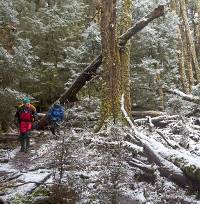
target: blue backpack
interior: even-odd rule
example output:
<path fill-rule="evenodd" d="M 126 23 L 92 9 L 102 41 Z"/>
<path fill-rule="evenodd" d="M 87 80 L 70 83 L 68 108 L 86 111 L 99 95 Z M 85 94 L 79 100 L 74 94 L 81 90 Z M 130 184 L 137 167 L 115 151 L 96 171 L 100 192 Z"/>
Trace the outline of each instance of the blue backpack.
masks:
<path fill-rule="evenodd" d="M 59 121 L 63 120 L 64 116 L 64 110 L 62 106 L 58 105 L 54 105 L 50 111 L 49 116 L 50 114 L 51 120 Z"/>

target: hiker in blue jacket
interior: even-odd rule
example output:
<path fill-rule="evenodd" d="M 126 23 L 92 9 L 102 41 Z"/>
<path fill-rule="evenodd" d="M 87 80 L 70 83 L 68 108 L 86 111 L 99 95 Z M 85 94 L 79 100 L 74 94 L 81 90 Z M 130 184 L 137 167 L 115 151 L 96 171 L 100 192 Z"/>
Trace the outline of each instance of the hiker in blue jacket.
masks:
<path fill-rule="evenodd" d="M 58 101 L 56 101 L 52 107 L 50 109 L 47 114 L 48 119 L 51 127 L 50 128 L 51 132 L 55 135 L 55 131 L 56 127 L 60 126 L 58 125 L 60 121 L 61 122 L 64 118 L 64 107 L 60 105 L 60 102 Z"/>

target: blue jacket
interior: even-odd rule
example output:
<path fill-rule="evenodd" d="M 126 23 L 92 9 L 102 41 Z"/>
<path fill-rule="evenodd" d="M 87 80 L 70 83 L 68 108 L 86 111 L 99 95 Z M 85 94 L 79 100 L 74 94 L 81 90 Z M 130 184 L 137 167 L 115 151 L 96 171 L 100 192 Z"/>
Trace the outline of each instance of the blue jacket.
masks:
<path fill-rule="evenodd" d="M 50 120 L 55 121 L 62 121 L 64 118 L 64 110 L 63 106 L 56 104 L 54 104 L 50 109 L 47 114 L 50 119 Z"/>

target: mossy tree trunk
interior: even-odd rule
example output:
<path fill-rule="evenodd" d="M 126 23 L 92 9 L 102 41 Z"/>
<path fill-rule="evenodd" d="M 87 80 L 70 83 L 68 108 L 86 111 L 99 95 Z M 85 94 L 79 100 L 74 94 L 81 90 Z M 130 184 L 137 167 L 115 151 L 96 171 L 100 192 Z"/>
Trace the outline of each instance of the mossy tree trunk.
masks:
<path fill-rule="evenodd" d="M 184 41 L 183 45 L 185 45 L 184 48 L 185 63 L 186 67 L 187 75 L 189 86 L 189 90 L 191 93 L 192 87 L 192 85 L 193 87 L 195 83 L 194 78 L 194 73 L 192 63 L 192 57 L 191 55 L 189 46 L 187 42 L 187 38 L 185 37 L 187 37 L 184 32 L 185 31 L 182 31 L 184 36 L 183 43 Z"/>
<path fill-rule="evenodd" d="M 40 9 L 45 7 L 45 0 L 35 0 L 35 12 L 39 12 L 40 10 Z"/>
<path fill-rule="evenodd" d="M 180 53 L 178 54 L 179 58 L 179 69 L 180 77 L 182 85 L 183 90 L 185 93 L 189 93 L 189 86 L 190 88 L 189 82 L 187 76 L 186 71 L 186 67 L 188 64 L 188 58 L 189 54 L 187 48 L 187 43 L 184 39 L 184 34 L 185 34 L 183 29 L 181 25 L 180 24 L 178 33 L 179 39 L 179 45 Z M 192 76 L 189 77 L 193 78 L 193 72 L 192 70 Z M 188 69 L 191 68 L 193 67 L 188 67 Z M 189 72 L 190 73 L 191 75 L 191 72 Z"/>
<path fill-rule="evenodd" d="M 197 54 L 198 57 L 200 53 L 200 20 L 198 20 L 197 25 L 197 43 L 196 47 L 197 49 L 196 48 Z M 200 19 L 200 1 L 198 0 L 197 3 L 196 7 L 197 5 L 197 8 L 198 19 Z M 200 57 L 199 58 L 200 60 Z"/>
<path fill-rule="evenodd" d="M 101 19 L 101 36 L 102 40 L 103 72 L 102 102 L 101 109 L 101 113 L 100 126 L 105 125 L 108 121 L 117 122 L 124 122 L 121 111 L 120 106 L 121 95 L 124 94 L 125 101 L 124 104 L 127 113 L 131 116 L 130 82 L 130 50 L 131 46 L 130 41 L 128 41 L 120 46 L 120 48 L 118 47 L 116 18 L 116 0 L 111 1 L 107 0 L 102 1 L 101 10 L 102 8 Z M 119 36 L 120 36 L 131 27 L 132 21 L 133 4 L 131 0 L 122 0 L 122 10 L 120 18 L 118 25 Z"/>
<path fill-rule="evenodd" d="M 15 41 L 13 33 L 16 31 L 16 26 L 15 22 L 10 22 L 4 25 L 0 28 L 0 42 L 4 48 L 7 52 L 8 53 L 12 55 L 13 55 L 15 51 L 14 52 L 14 47 Z"/>
<path fill-rule="evenodd" d="M 184 92 L 187 93 L 189 92 L 189 84 L 186 73 L 186 61 L 185 54 L 186 54 L 185 50 L 185 46 L 187 46 L 187 44 L 184 44 L 184 43 L 183 39 L 185 34 L 183 30 L 183 26 L 181 25 L 180 24 L 177 28 L 178 38 L 178 47 L 179 51 L 177 55 L 178 55 L 178 57 L 179 73 L 180 77 L 181 85 Z M 177 9 L 177 4 L 176 0 L 171 0 L 171 10 L 178 15 L 180 14 L 178 7 Z"/>
<path fill-rule="evenodd" d="M 101 113 L 100 126 L 101 126 L 108 121 L 111 121 L 115 123 L 119 120 L 120 116 L 120 98 L 121 94 L 120 87 L 121 86 L 120 81 L 121 76 L 120 75 L 120 71 L 118 55 L 117 39 L 116 24 L 116 0 L 103 0 L 101 10 L 101 23 L 100 21 L 101 29 L 102 56 L 103 74 L 102 76 L 103 80 L 102 94 L 101 109 Z"/>
<path fill-rule="evenodd" d="M 187 16 L 187 12 L 186 8 L 187 9 L 186 5 L 185 0 L 180 0 L 179 3 L 180 1 L 180 6 L 181 14 L 185 28 L 186 36 L 187 34 L 188 43 L 192 59 L 192 63 L 194 67 L 195 72 L 195 76 L 197 83 L 200 83 L 200 73 L 199 66 L 197 58 L 197 54 L 196 53 L 194 41 L 189 24 L 189 21 Z"/>
<path fill-rule="evenodd" d="M 164 110 L 164 94 L 162 86 L 161 74 L 159 70 L 160 70 L 160 64 L 158 63 L 156 64 L 155 65 L 155 69 L 157 70 L 157 74 L 155 76 L 155 83 L 157 86 L 157 92 L 159 96 L 160 102 L 160 110 Z"/>
<path fill-rule="evenodd" d="M 119 51 L 120 56 L 120 60 L 121 78 L 121 85 L 122 93 L 124 94 L 125 104 L 124 104 L 126 111 L 130 117 L 131 115 L 131 104 L 130 89 L 131 85 L 130 74 L 130 58 L 131 44 L 129 40 L 127 43 L 127 44 L 120 48 L 120 53 Z M 122 8 L 120 20 L 118 25 L 118 29 L 120 34 L 120 36 L 128 30 L 131 26 L 133 22 L 132 18 L 133 8 L 133 1 L 131 0 L 123 0 L 122 4 Z"/>

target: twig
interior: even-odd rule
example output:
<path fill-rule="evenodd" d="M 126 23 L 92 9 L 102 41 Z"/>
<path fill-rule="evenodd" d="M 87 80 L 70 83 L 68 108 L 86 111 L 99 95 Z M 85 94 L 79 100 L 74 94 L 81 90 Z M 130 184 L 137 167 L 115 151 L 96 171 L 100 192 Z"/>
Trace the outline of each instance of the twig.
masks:
<path fill-rule="evenodd" d="M 174 149 L 176 149 L 180 147 L 180 146 L 176 144 L 177 145 L 172 145 L 165 137 L 163 133 L 157 130 L 156 131 L 165 141 L 168 145 Z"/>
<path fill-rule="evenodd" d="M 0 192 L 1 191 L 7 188 L 16 188 L 27 184 L 31 184 L 44 185 L 58 185 L 62 186 L 66 184 L 59 183 L 49 182 L 48 183 L 40 182 L 29 181 L 27 182 L 22 183 L 15 185 L 11 185 L 5 186 L 0 188 Z"/>

